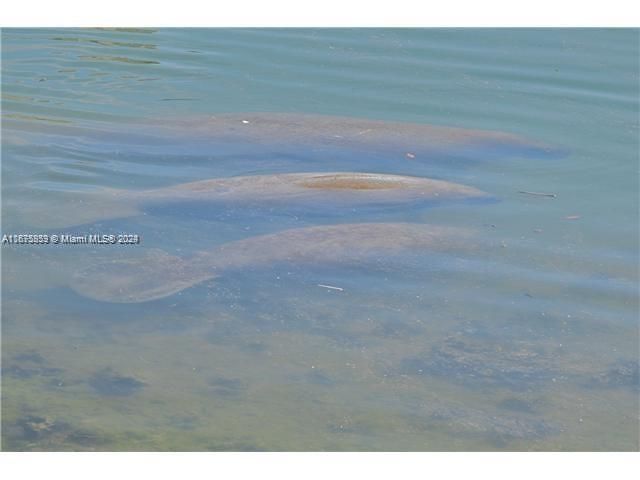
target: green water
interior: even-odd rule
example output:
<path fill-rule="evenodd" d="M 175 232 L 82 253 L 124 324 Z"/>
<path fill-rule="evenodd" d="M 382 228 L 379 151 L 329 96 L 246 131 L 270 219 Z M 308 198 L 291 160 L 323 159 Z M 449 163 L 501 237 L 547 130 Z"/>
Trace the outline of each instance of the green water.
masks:
<path fill-rule="evenodd" d="M 446 30 L 299 30 L 133 29 L 99 30 L 2 30 L 2 233 L 133 233 L 144 238 L 139 246 L 2 245 L 2 449 L 19 450 L 639 450 L 638 362 L 638 193 L 639 35 L 637 30 Z M 462 255 L 378 258 L 381 267 L 281 264 L 236 270 L 158 301 L 136 304 L 108 304 L 82 297 L 69 289 L 69 279 L 77 269 L 117 257 L 138 258 L 153 247 L 181 256 L 256 235 L 321 224 L 388 221 L 430 223 L 476 230 L 478 243 Z M 96 220 L 72 227 L 47 228 L 26 221 L 36 211 L 42 219 L 57 217 L 82 194 L 103 187 L 139 190 L 210 178 L 273 173 L 357 170 L 432 177 L 473 186 L 491 194 L 493 201 L 348 209 L 191 204 L 154 206 L 133 217 Z M 533 154 L 525 148 L 442 152 L 415 158 L 373 150 L 310 149 L 284 144 L 269 150 L 243 144 L 227 145 L 196 135 L 182 122 L 224 112 L 278 112 L 332 115 L 510 132 L 553 147 L 555 155 Z"/>

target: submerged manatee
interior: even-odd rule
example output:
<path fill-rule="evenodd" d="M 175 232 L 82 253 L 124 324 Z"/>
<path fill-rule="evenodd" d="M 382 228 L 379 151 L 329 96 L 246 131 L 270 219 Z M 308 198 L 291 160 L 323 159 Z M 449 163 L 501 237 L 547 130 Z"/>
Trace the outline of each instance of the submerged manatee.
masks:
<path fill-rule="evenodd" d="M 244 172 L 264 168 L 265 163 L 290 171 L 311 170 L 322 164 L 326 170 L 367 170 L 374 164 L 386 163 L 381 170 L 390 170 L 409 162 L 444 163 L 448 169 L 452 161 L 522 157 L 547 157 L 562 154 L 561 150 L 511 133 L 403 122 L 386 121 L 323 115 L 267 112 L 261 113 L 234 113 L 184 118 L 165 118 L 135 121 L 125 124 L 85 122 L 81 125 L 40 122 L 11 118 L 3 122 L 3 132 L 16 139 L 13 143 L 16 149 L 40 144 L 53 145 L 71 171 L 78 169 L 83 175 L 87 166 L 85 159 L 76 166 L 69 158 L 91 159 L 91 170 L 111 164 L 117 155 L 117 166 L 124 175 L 139 168 L 141 161 L 146 166 L 163 168 L 167 158 L 183 163 L 208 162 L 214 157 L 218 171 L 228 171 L 221 166 L 227 161 L 232 169 L 241 161 L 246 161 Z M 68 184 L 57 188 L 54 182 L 46 182 L 45 190 L 56 189 L 63 191 L 49 202 L 56 204 L 56 209 L 45 208 L 40 204 L 10 206 L 25 227 L 55 228 L 88 223 L 102 219 L 120 218 L 139 214 L 141 198 L 113 190 L 99 189 L 94 192 L 68 192 Z M 264 196 L 274 199 L 273 195 L 252 196 L 267 187 L 246 185 L 250 197 L 239 197 L 261 201 Z M 229 193 L 224 199 L 233 199 L 235 195 Z M 301 168 L 302 161 L 312 161 Z"/>
<path fill-rule="evenodd" d="M 4 119 L 3 128 L 17 144 L 30 143 L 39 136 L 56 135 L 58 144 L 66 136 L 74 146 L 81 138 L 86 149 L 92 146 L 100 152 L 112 150 L 122 154 L 138 152 L 156 152 L 164 154 L 213 154 L 228 150 L 240 155 L 249 151 L 263 154 L 277 154 L 286 153 L 314 157 L 315 152 L 330 160 L 323 152 L 331 151 L 335 153 L 347 150 L 379 154 L 395 162 L 399 159 L 433 162 L 446 158 L 491 159 L 503 157 L 549 157 L 564 154 L 563 150 L 512 133 L 417 123 L 312 114 L 267 112 L 249 112 L 181 117 L 170 117 L 136 121 L 123 125 L 106 124 L 98 122 L 86 122 L 82 125 L 36 122 L 23 119 Z"/>
<path fill-rule="evenodd" d="M 475 188 L 445 181 L 413 176 L 351 172 L 331 172 L 327 173 L 298 173 L 244 176 L 203 180 L 161 188 L 141 191 L 101 188 L 90 194 L 78 194 L 58 207 L 58 215 L 54 212 L 41 212 L 40 219 L 31 215 L 31 221 L 42 227 L 60 227 L 100 220 L 134 216 L 142 213 L 142 208 L 149 205 L 199 201 L 222 202 L 228 204 L 266 204 L 350 207 L 370 204 L 399 204 L 414 201 L 433 201 L 480 198 L 487 198 L 487 194 Z"/>
<path fill-rule="evenodd" d="M 167 128 L 167 135 L 189 135 L 219 142 L 232 143 L 249 143 L 280 148 L 284 146 L 301 147 L 321 150 L 326 147 L 391 153 L 395 158 L 403 158 L 410 153 L 410 158 L 434 160 L 438 155 L 453 153 L 463 156 L 478 158 L 480 151 L 483 156 L 497 155 L 504 156 L 547 156 L 559 154 L 558 149 L 511 133 L 405 122 L 374 120 L 362 118 L 309 114 L 263 112 L 253 113 L 231 113 L 180 119 L 160 120 L 152 122 L 155 128 Z"/>
<path fill-rule="evenodd" d="M 212 279 L 228 270 L 265 265 L 282 262 L 333 264 L 356 264 L 403 253 L 436 251 L 453 252 L 469 248 L 470 231 L 461 228 L 405 223 L 362 223 L 301 228 L 253 237 L 220 245 L 212 250 L 197 253 L 189 258 L 175 257 L 159 250 L 153 250 L 141 258 L 110 261 L 91 266 L 72 275 L 71 286 L 78 294 L 100 301 L 119 303 L 138 303 L 165 297 L 207 280 Z"/>
<path fill-rule="evenodd" d="M 141 201 L 174 201 L 200 199 L 247 201 L 276 201 L 307 200 L 330 201 L 336 199 L 350 204 L 377 202 L 404 202 L 417 199 L 482 197 L 488 195 L 475 188 L 445 181 L 413 176 L 354 172 L 330 172 L 326 173 L 298 173 L 246 176 L 199 181 L 163 188 L 134 193 L 128 192 L 128 198 Z M 119 191 L 114 191 L 117 196 Z"/>

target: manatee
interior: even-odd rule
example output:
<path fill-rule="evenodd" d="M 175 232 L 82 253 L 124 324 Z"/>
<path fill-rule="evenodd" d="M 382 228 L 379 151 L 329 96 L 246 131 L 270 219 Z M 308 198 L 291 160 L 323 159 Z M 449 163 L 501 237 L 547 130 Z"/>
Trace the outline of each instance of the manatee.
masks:
<path fill-rule="evenodd" d="M 142 191 L 102 188 L 88 194 L 76 194 L 58 205 L 58 213 L 47 211 L 22 212 L 28 222 L 43 228 L 61 227 L 101 220 L 141 215 L 145 206 L 200 201 L 234 204 L 273 205 L 329 206 L 333 207 L 390 204 L 399 204 L 415 201 L 436 201 L 481 198 L 488 198 L 489 195 L 473 187 L 422 177 L 373 173 L 345 172 L 298 173 L 244 176 L 210 179 Z"/>
<path fill-rule="evenodd" d="M 244 176 L 198 181 L 157 189 L 142 191 L 105 190 L 110 197 L 125 199 L 128 203 L 175 202 L 197 200 L 205 200 L 229 202 L 281 202 L 286 203 L 293 202 L 342 203 L 348 205 L 356 205 L 374 203 L 404 203 L 412 200 L 481 198 L 489 196 L 476 188 L 440 180 L 413 176 L 351 172 L 331 172 L 327 173 L 298 173 Z"/>
<path fill-rule="evenodd" d="M 422 160 L 433 160 L 445 153 L 477 158 L 482 151 L 482 156 L 510 156 L 541 157 L 556 156 L 563 153 L 560 149 L 514 134 L 505 132 L 405 122 L 376 120 L 363 118 L 293 113 L 258 112 L 254 113 L 229 113 L 180 119 L 161 119 L 150 122 L 153 127 L 166 129 L 168 135 L 188 135 L 192 137 L 228 144 L 249 143 L 281 150 L 283 146 L 322 150 L 326 148 L 343 149 L 389 153 L 395 158 Z"/>
<path fill-rule="evenodd" d="M 329 264 L 359 264 L 382 258 L 414 252 L 425 253 L 432 251 L 453 252 L 469 248 L 471 232 L 462 228 L 406 223 L 361 223 L 298 228 L 271 234 L 256 236 L 220 245 L 208 251 L 201 251 L 188 258 L 174 256 L 154 248 L 141 257 L 114 260 L 96 264 L 75 273 L 71 279 L 71 287 L 79 294 L 100 301 L 118 303 L 140 303 L 169 296 L 201 282 L 215 278 L 226 271 L 249 267 L 257 267 L 281 262 Z"/>
<path fill-rule="evenodd" d="M 248 112 L 244 113 L 224 113 L 183 117 L 167 117 L 135 120 L 125 125 L 90 122 L 81 125 L 8 118 L 3 124 L 3 131 L 8 131 L 18 144 L 56 135 L 56 143 L 75 145 L 80 138 L 85 151 L 95 149 L 99 152 L 112 151 L 120 153 L 205 154 L 212 155 L 227 151 L 237 153 L 257 152 L 263 155 L 286 153 L 329 160 L 325 153 L 329 151 L 338 154 L 346 150 L 364 152 L 388 157 L 395 166 L 400 159 L 433 162 L 445 158 L 491 159 L 503 157 L 556 157 L 564 154 L 565 150 L 512 133 L 417 123 L 301 113 Z"/>

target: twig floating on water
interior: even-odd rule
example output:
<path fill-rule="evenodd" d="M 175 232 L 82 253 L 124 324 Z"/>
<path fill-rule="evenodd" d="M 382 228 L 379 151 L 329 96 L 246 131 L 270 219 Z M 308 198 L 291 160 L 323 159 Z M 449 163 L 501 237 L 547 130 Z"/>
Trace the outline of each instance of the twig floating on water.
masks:
<path fill-rule="evenodd" d="M 523 191 L 519 191 L 518 193 L 536 196 L 541 196 L 546 197 L 555 198 L 558 196 L 554 193 L 545 193 L 539 192 Z"/>
<path fill-rule="evenodd" d="M 344 289 L 340 287 L 331 286 L 329 285 L 319 284 L 316 286 L 322 287 L 333 290 L 342 291 L 344 291 Z"/>

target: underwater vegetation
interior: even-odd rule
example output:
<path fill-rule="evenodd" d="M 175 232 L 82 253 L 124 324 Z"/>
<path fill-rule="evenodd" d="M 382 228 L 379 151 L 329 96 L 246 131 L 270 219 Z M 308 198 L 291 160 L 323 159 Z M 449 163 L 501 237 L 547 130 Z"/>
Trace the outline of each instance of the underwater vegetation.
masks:
<path fill-rule="evenodd" d="M 492 341 L 485 338 L 478 339 L 472 336 L 452 335 L 447 338 L 424 357 L 410 358 L 403 360 L 401 367 L 403 373 L 415 375 L 434 375 L 465 384 L 481 386 L 505 386 L 516 390 L 525 389 L 534 389 L 542 383 L 551 381 L 557 373 L 555 355 L 551 352 L 545 352 L 538 342 L 523 341 L 517 342 Z"/>
<path fill-rule="evenodd" d="M 3 451 L 94 451 L 104 449 L 110 440 L 88 429 L 76 427 L 68 422 L 51 417 L 26 414 L 14 422 L 3 422 Z"/>
<path fill-rule="evenodd" d="M 108 368 L 95 373 L 89 380 L 89 384 L 95 391 L 101 395 L 110 396 L 126 396 L 133 395 L 145 385 L 143 382 L 132 377 L 121 375 Z"/>

